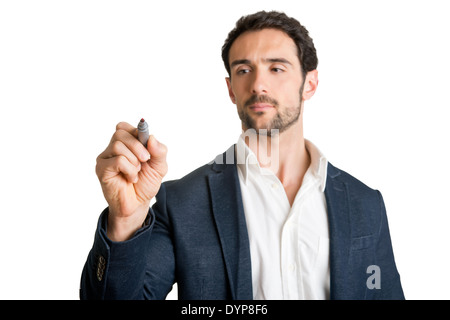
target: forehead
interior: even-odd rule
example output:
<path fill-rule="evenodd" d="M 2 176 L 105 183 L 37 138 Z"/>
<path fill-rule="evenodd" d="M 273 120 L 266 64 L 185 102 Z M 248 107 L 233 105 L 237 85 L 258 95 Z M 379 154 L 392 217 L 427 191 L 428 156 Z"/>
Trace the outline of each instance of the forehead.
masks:
<path fill-rule="evenodd" d="M 297 57 L 297 48 L 293 40 L 283 31 L 275 29 L 263 29 L 263 30 L 243 32 L 233 43 L 230 49 L 229 60 L 231 62 L 237 59 L 247 59 L 251 61 L 264 58 L 271 58 L 275 57 L 280 58 L 288 58 L 286 59 Z"/>

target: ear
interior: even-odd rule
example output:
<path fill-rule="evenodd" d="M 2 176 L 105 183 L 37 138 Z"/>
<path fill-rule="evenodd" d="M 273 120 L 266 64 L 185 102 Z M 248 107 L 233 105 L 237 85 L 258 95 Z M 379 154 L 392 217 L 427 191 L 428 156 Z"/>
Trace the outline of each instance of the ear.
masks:
<path fill-rule="evenodd" d="M 228 77 L 225 78 L 227 84 L 229 95 L 230 98 L 233 104 L 236 104 L 235 96 L 232 89 L 231 83 L 231 79 Z"/>
<path fill-rule="evenodd" d="M 302 95 L 303 100 L 307 100 L 311 98 L 314 94 L 318 86 L 318 81 L 319 83 L 318 76 L 318 71 L 316 70 L 312 70 L 312 71 L 307 72 Z"/>

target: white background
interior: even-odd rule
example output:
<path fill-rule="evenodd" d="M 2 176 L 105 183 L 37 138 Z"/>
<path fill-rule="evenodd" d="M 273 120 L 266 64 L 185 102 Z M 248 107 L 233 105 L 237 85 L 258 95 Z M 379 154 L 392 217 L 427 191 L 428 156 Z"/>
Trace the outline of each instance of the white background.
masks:
<path fill-rule="evenodd" d="M 319 88 L 312 100 L 305 103 L 305 136 L 316 144 L 333 164 L 347 171 L 382 193 L 386 204 L 396 259 L 406 297 L 410 299 L 449 299 L 450 232 L 449 185 L 449 97 L 450 49 L 447 1 L 342 1 L 240 1 L 0 1 L 0 18 L 0 293 L 0 299 L 77 299 L 81 271 L 92 244 L 98 216 L 106 205 L 94 171 L 96 157 L 106 147 L 117 123 L 124 120 L 135 125 L 142 116 L 149 120 L 152 133 L 169 147 L 169 179 L 178 178 L 212 159 L 236 141 L 241 129 L 235 107 L 229 100 L 224 79 L 226 75 L 220 56 L 223 42 L 239 17 L 263 9 L 284 11 L 306 26 L 315 42 L 319 58 Z"/>

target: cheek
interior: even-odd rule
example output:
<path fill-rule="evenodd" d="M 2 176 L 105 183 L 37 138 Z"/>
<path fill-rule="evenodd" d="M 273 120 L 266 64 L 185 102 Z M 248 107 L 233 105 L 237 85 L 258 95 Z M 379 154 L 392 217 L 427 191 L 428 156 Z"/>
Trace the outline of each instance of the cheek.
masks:
<path fill-rule="evenodd" d="M 279 99 L 280 105 L 292 106 L 296 106 L 299 102 L 301 97 L 300 92 L 301 83 L 297 81 L 281 81 L 277 82 L 276 86 L 273 91 L 274 98 Z"/>
<path fill-rule="evenodd" d="M 243 104 L 241 103 L 250 97 L 248 97 L 246 95 L 246 88 L 245 86 L 246 84 L 242 82 L 244 81 L 232 81 L 231 86 L 232 84 L 232 90 L 234 98 L 234 103 L 239 104 Z"/>
<path fill-rule="evenodd" d="M 237 76 L 234 76 L 231 81 L 231 85 L 234 90 L 234 91 L 236 94 L 245 89 L 247 85 L 246 82 L 246 80 Z"/>

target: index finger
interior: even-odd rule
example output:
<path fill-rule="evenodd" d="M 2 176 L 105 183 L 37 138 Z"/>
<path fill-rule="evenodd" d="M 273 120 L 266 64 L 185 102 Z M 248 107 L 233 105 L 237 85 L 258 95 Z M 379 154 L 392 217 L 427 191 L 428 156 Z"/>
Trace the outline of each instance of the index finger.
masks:
<path fill-rule="evenodd" d="M 118 130 L 122 130 L 126 131 L 132 135 L 137 138 L 138 134 L 138 131 L 136 127 L 126 122 L 119 122 L 116 126 L 116 131 Z"/>

